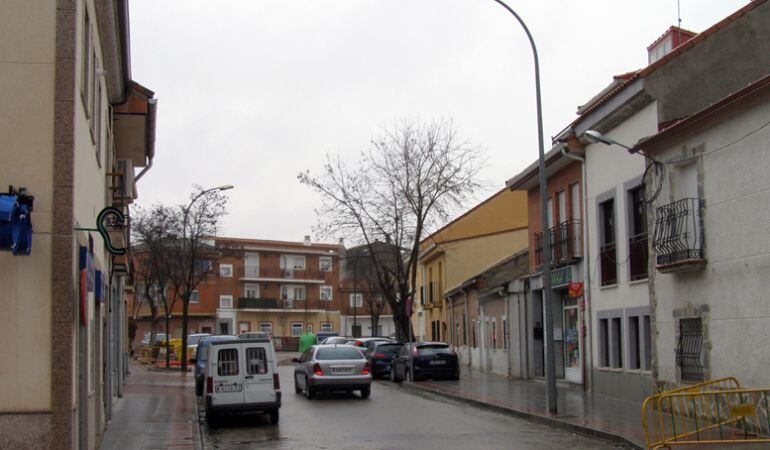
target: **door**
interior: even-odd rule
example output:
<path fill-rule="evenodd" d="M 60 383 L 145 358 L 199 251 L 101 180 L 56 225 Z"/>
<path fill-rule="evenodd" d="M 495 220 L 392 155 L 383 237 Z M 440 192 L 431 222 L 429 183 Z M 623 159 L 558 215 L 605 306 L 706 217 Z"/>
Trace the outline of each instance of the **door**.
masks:
<path fill-rule="evenodd" d="M 213 387 L 212 404 L 217 405 L 240 404 L 243 402 L 243 378 L 239 352 L 239 346 L 235 345 L 212 345 L 209 354 L 216 356 L 211 360 L 213 375 Z"/>
<path fill-rule="evenodd" d="M 564 323 L 563 327 L 565 374 L 565 380 L 576 383 L 582 383 L 582 346 L 580 317 L 580 313 L 576 298 L 564 298 Z"/>
<path fill-rule="evenodd" d="M 244 358 L 244 402 L 248 404 L 251 403 L 266 403 L 275 401 L 275 393 L 272 373 L 273 361 L 269 357 L 266 345 L 246 345 L 242 346 Z"/>
<path fill-rule="evenodd" d="M 259 277 L 259 254 L 253 253 L 247 253 L 245 257 L 245 263 L 244 261 L 245 269 L 245 277 L 250 278 L 255 278 Z"/>

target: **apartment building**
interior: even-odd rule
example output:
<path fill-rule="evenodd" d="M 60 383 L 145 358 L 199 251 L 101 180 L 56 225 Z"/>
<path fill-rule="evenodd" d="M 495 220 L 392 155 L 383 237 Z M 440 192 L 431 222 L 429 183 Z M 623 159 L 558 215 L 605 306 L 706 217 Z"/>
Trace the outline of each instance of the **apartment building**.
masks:
<path fill-rule="evenodd" d="M 32 232 L 24 246 L 0 252 L 0 303 L 4 310 L 0 323 L 3 333 L 0 403 L 0 448 L 96 448 L 112 413 L 112 404 L 122 390 L 126 339 L 124 294 L 127 264 L 124 253 L 127 243 L 130 205 L 136 197 L 136 182 L 150 166 L 154 154 L 155 94 L 131 80 L 128 2 L 79 0 L 64 2 L 5 2 L 0 15 L 0 176 L 0 184 L 15 186 L 12 195 L 3 196 L 2 204 L 31 217 Z"/>
<path fill-rule="evenodd" d="M 384 264 L 391 259 L 394 248 L 380 242 L 374 242 L 371 247 L 363 245 L 344 250 L 341 257 L 340 310 L 341 315 L 340 334 L 346 336 L 357 337 L 396 336 L 395 324 L 390 306 L 384 298 L 375 267 L 371 259 L 371 252 L 379 253 L 379 261 Z"/>

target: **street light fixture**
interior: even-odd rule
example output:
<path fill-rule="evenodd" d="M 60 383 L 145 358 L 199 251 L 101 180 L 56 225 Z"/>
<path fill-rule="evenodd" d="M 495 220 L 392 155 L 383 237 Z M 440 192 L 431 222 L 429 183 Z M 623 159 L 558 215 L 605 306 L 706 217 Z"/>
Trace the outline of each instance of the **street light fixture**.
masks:
<path fill-rule="evenodd" d="M 601 133 L 597 131 L 593 130 L 588 130 L 584 133 L 588 139 L 594 142 L 602 143 L 608 145 L 617 145 L 628 150 L 631 150 L 631 147 L 625 145 L 605 136 Z"/>
<path fill-rule="evenodd" d="M 532 48 L 534 63 L 537 115 L 539 154 L 539 182 L 541 217 L 541 230 L 543 238 L 543 250 L 542 287 L 543 296 L 546 349 L 546 376 L 547 408 L 549 413 L 557 414 L 557 399 L 555 361 L 555 349 L 553 331 L 553 310 L 550 273 L 551 265 L 550 244 L 550 237 L 548 233 L 547 194 L 547 182 L 545 174 L 545 158 L 539 66 L 538 54 L 534 40 L 526 24 L 516 12 L 501 0 L 493 0 L 514 16 L 525 32 Z"/>

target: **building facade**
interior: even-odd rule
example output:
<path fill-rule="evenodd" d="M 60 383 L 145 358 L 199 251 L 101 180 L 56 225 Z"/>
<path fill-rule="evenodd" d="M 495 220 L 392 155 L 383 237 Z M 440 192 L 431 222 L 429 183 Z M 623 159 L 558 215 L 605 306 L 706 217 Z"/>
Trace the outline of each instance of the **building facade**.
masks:
<path fill-rule="evenodd" d="M 125 290 L 127 261 L 119 254 L 127 246 L 129 205 L 136 197 L 135 183 L 145 172 L 134 174 L 134 168 L 149 168 L 154 152 L 155 101 L 152 92 L 131 81 L 127 1 L 15 2 L 3 6 L 0 22 L 0 149 L 0 183 L 24 189 L 35 199 L 29 207 L 33 231 L 28 255 L 0 251 L 0 304 L 5 312 L 0 325 L 6 333 L 1 353 L 4 363 L 0 381 L 6 388 L 0 390 L 0 448 L 96 448 L 112 412 L 113 402 L 121 392 L 125 366 Z"/>
<path fill-rule="evenodd" d="M 638 143 L 635 148 L 664 168 L 648 187 L 648 195 L 652 199 L 648 217 L 654 228 L 650 258 L 651 273 L 649 291 L 655 326 L 652 368 L 655 379 L 662 387 L 735 376 L 743 386 L 758 387 L 769 385 L 770 377 L 763 368 L 770 364 L 770 354 L 765 346 L 752 344 L 763 340 L 769 325 L 769 305 L 764 299 L 770 287 L 764 273 L 770 262 L 770 248 L 765 231 L 769 222 L 770 184 L 766 175 L 770 162 L 766 151 L 770 136 L 768 121 L 770 114 L 770 76 L 765 76 L 682 121 Z"/>

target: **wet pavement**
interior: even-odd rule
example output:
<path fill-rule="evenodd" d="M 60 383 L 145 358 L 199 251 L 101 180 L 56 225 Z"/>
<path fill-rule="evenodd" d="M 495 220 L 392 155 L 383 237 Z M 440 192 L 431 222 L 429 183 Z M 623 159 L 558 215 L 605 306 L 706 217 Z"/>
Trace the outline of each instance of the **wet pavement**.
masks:
<path fill-rule="evenodd" d="M 200 415 L 204 447 L 208 449 L 419 449 L 467 449 L 471 448 L 510 449 L 549 449 L 556 448 L 589 449 L 613 448 L 612 444 L 592 438 L 451 400 L 429 393 L 415 393 L 398 385 L 383 381 L 374 382 L 370 399 L 361 399 L 358 394 L 320 394 L 311 401 L 293 392 L 293 366 L 282 364 L 279 368 L 283 397 L 279 425 L 270 425 L 268 417 L 260 414 L 227 416 L 215 429 L 205 424 L 202 403 Z"/>

